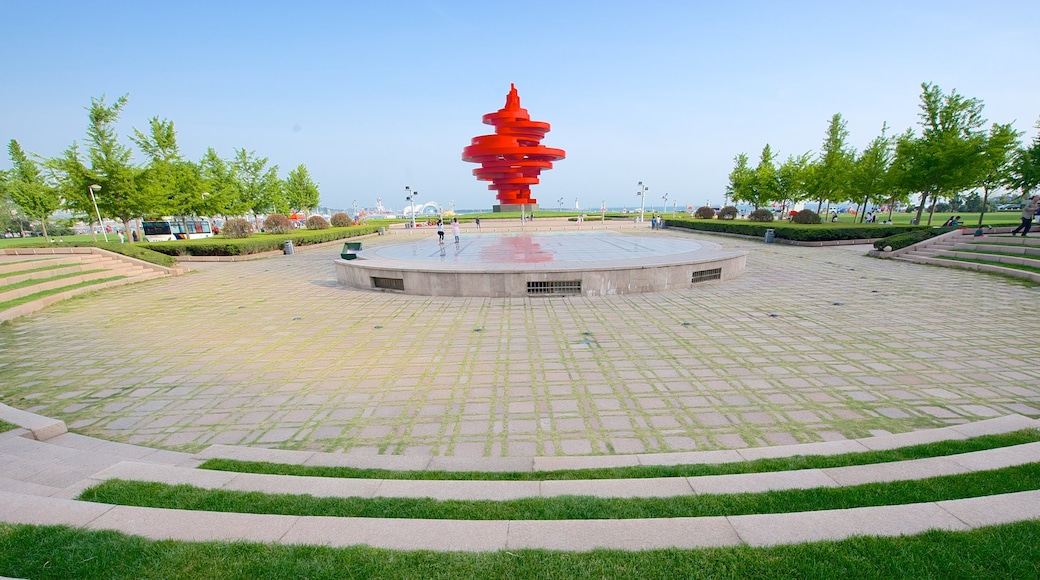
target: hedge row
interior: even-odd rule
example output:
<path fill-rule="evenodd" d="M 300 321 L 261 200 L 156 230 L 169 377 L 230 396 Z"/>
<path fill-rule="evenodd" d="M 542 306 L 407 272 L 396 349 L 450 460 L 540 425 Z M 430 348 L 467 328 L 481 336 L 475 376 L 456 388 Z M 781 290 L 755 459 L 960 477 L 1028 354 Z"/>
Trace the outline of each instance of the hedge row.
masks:
<path fill-rule="evenodd" d="M 375 233 L 379 231 L 380 226 L 363 225 L 321 230 L 296 230 L 289 234 L 256 234 L 246 239 L 227 239 L 219 237 L 196 240 L 183 240 L 140 244 L 152 250 L 171 256 L 189 255 L 194 256 L 235 256 L 282 250 L 286 240 L 292 240 L 294 246 L 303 246 L 323 243 Z"/>
<path fill-rule="evenodd" d="M 919 230 L 901 233 L 878 240 L 874 243 L 874 247 L 880 251 L 889 246 L 893 250 L 901 249 L 950 231 L 957 228 L 931 228 L 924 230 Z"/>
<path fill-rule="evenodd" d="M 665 220 L 668 227 L 680 227 L 694 230 L 763 237 L 767 229 L 773 229 L 776 238 L 797 241 L 829 241 L 870 239 L 881 238 L 910 231 L 925 230 L 933 230 L 930 226 L 873 224 L 842 225 L 826 224 L 813 225 L 807 224 L 793 224 L 789 222 L 750 222 L 743 220 L 697 220 L 677 218 Z"/>

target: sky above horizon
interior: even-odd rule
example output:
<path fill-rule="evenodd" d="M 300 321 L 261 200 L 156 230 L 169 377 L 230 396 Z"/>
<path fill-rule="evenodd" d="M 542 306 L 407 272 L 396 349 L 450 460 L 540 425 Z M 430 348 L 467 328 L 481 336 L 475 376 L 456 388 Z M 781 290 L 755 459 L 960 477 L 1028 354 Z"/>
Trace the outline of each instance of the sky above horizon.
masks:
<path fill-rule="evenodd" d="M 721 203 L 734 156 L 745 151 L 755 163 L 766 142 L 783 158 L 819 149 L 830 117 L 839 112 L 847 120 L 851 145 L 861 150 L 887 122 L 893 135 L 916 125 L 922 81 L 984 101 L 988 122 L 1011 122 L 1031 140 L 1040 111 L 1040 80 L 1034 56 L 1040 9 L 1037 1 L 827 2 L 498 2 L 397 0 L 362 2 L 125 2 L 0 0 L 0 48 L 7 57 L 0 100 L 0 140 L 17 139 L 24 149 L 45 157 L 57 156 L 74 141 L 84 142 L 91 97 L 130 95 L 118 129 L 124 143 L 154 115 L 174 121 L 182 154 L 197 161 L 209 146 L 226 159 L 243 147 L 279 166 L 280 177 L 302 162 L 318 183 L 323 205 L 339 209 L 374 206 L 377 200 L 398 211 L 405 205 L 404 186 L 420 191 L 419 200 L 464 209 L 490 208 L 496 200 L 460 156 L 472 137 L 493 132 L 480 118 L 502 107 L 511 82 L 532 118 L 553 125 L 542 144 L 568 152 L 531 191 L 543 207 L 610 207 L 638 208 L 637 181 L 650 186 L 645 207 L 661 206 L 663 194 L 681 206 Z M 11 167 L 5 154 L 0 169 Z"/>

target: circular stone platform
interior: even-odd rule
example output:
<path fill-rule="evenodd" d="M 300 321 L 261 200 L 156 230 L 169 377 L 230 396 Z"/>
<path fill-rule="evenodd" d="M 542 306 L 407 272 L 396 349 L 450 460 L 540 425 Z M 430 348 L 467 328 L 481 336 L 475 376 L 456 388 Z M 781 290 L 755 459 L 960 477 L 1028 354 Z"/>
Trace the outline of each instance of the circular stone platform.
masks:
<path fill-rule="evenodd" d="M 338 283 L 358 288 L 382 290 L 429 296 L 501 297 L 567 295 L 599 296 L 683 289 L 712 280 L 726 280 L 739 276 L 745 268 L 746 252 L 722 252 L 719 244 L 698 240 L 604 232 L 464 235 L 457 246 L 448 231 L 443 245 L 430 238 L 362 250 L 354 260 L 335 260 Z"/>

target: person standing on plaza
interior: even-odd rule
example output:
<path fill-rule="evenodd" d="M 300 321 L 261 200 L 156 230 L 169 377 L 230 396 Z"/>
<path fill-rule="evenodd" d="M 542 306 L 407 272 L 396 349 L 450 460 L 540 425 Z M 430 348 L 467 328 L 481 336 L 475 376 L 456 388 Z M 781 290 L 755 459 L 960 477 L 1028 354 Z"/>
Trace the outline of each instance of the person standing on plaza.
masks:
<path fill-rule="evenodd" d="M 1014 235 L 1021 231 L 1024 238 L 1029 232 L 1031 228 L 1033 217 L 1040 205 L 1040 195 L 1032 197 L 1024 206 L 1021 213 L 1021 224 L 1010 233 Z"/>
<path fill-rule="evenodd" d="M 437 226 L 437 231 L 439 240 L 439 244 L 444 245 L 444 231 L 443 220 L 439 217 L 436 224 Z"/>
<path fill-rule="evenodd" d="M 481 229 L 480 221 L 480 218 L 478 217 L 476 217 L 474 221 L 475 221 L 475 224 L 478 230 L 479 233 Z"/>
<path fill-rule="evenodd" d="M 459 223 L 457 218 L 452 218 L 452 232 L 454 237 L 454 241 L 457 247 L 460 243 L 460 228 Z"/>

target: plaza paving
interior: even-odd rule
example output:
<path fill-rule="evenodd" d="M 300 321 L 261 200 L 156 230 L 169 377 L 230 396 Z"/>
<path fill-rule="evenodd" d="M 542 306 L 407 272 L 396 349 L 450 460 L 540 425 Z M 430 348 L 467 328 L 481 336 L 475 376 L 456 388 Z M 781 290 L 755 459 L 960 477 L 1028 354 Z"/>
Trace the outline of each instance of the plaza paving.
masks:
<path fill-rule="evenodd" d="M 440 298 L 361 291 L 336 285 L 333 264 L 339 247 L 315 249 L 258 261 L 198 264 L 194 274 L 139 284 L 77 299 L 0 328 L 0 402 L 67 421 L 71 430 L 112 440 L 189 452 L 220 444 L 374 454 L 473 457 L 555 456 L 728 449 L 836 440 L 938 427 L 1010 414 L 1040 417 L 1040 339 L 1032 306 L 1040 294 L 1020 282 L 988 275 L 868 258 L 865 246 L 808 248 L 697 234 L 730 250 L 749 249 L 746 274 L 731 282 L 702 284 L 683 291 L 598 298 Z M 366 246 L 399 242 L 405 233 L 365 239 Z M 647 236 L 690 236 L 681 232 L 646 232 Z"/>

